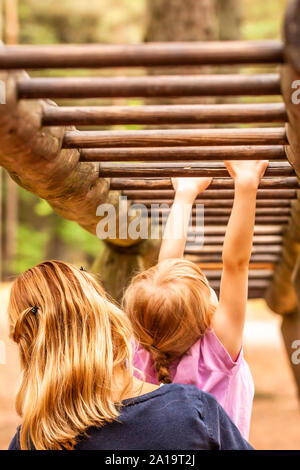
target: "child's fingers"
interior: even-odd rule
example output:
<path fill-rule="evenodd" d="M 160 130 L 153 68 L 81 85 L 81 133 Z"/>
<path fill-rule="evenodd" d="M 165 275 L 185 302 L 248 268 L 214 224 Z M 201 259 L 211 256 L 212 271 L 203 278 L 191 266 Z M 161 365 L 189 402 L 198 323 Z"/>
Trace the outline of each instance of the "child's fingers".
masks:
<path fill-rule="evenodd" d="M 260 163 L 260 178 L 262 178 L 265 173 L 266 170 L 268 166 L 269 162 L 268 160 L 261 160 Z"/>

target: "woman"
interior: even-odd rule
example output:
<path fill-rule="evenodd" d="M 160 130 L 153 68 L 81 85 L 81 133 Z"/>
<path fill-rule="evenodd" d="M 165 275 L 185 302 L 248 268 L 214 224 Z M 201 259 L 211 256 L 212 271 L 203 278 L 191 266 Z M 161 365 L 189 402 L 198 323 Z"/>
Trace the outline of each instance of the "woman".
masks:
<path fill-rule="evenodd" d="M 147 449 L 151 450 L 170 449 L 251 449 L 249 445 L 214 398 L 192 386 L 172 384 L 161 387 L 140 381 L 133 376 L 131 340 L 132 334 L 130 325 L 124 314 L 109 300 L 100 284 L 89 274 L 67 263 L 60 261 L 47 261 L 28 270 L 16 279 L 12 287 L 8 309 L 11 337 L 19 345 L 22 373 L 22 379 L 16 400 L 17 411 L 22 417 L 22 423 L 10 445 L 10 449 L 62 450 L 67 449 L 110 449 Z"/>

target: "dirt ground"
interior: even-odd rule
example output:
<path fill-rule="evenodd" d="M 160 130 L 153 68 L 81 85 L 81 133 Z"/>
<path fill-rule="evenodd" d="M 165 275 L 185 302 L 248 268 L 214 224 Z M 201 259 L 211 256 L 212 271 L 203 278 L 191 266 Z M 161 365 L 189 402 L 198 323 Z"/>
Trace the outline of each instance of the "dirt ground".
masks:
<path fill-rule="evenodd" d="M 300 449 L 300 408 L 296 396 L 296 392 L 291 373 L 289 369 L 279 330 L 280 318 L 269 311 L 263 301 L 249 301 L 248 320 L 245 333 L 245 354 L 253 374 L 256 390 L 253 411 L 250 439 L 251 444 L 257 449 L 284 450 Z M 6 449 L 20 421 L 14 410 L 14 397 L 17 386 L 19 372 L 17 352 L 14 346 L 7 338 L 6 308 L 9 292 L 9 285 L 0 285 L 0 341 L 5 343 L 6 351 L 6 364 L 0 356 L 0 449 Z"/>

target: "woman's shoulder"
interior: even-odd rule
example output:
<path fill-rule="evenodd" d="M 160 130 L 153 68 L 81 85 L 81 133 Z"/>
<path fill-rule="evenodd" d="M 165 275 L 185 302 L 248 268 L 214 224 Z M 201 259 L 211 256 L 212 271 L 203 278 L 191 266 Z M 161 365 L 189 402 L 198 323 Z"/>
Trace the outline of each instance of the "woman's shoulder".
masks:
<path fill-rule="evenodd" d="M 9 445 L 8 450 L 20 450 L 19 438 L 20 432 L 21 427 L 19 426 L 17 429 L 17 430 Z"/>
<path fill-rule="evenodd" d="M 122 403 L 126 406 L 139 405 L 151 408 L 151 412 L 153 413 L 156 407 L 159 411 L 163 405 L 166 413 L 168 409 L 174 414 L 177 411 L 186 414 L 188 410 L 195 412 L 201 416 L 203 407 L 207 407 L 209 402 L 213 406 L 217 402 L 214 396 L 213 396 L 208 393 L 204 392 L 194 385 L 178 383 L 172 383 L 170 384 L 166 384 L 149 393 L 126 400 Z"/>

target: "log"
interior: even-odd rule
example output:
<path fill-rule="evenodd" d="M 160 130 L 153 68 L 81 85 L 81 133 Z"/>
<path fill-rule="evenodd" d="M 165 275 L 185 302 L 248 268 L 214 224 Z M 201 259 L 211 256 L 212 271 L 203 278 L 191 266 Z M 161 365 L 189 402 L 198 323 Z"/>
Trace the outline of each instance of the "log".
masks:
<path fill-rule="evenodd" d="M 120 162 L 123 161 L 144 161 L 149 162 L 153 161 L 207 160 L 246 160 L 250 159 L 259 160 L 286 160 L 285 147 L 281 145 L 275 145 L 263 146 L 257 145 L 241 146 L 237 145 L 233 146 L 226 146 L 179 147 L 129 148 L 112 148 L 90 149 L 82 149 L 80 152 L 80 161 L 91 161 L 95 162 L 116 161 Z"/>
<path fill-rule="evenodd" d="M 278 199 L 262 200 L 258 199 L 256 203 L 256 207 L 268 208 L 272 207 L 279 208 L 277 207 L 291 208 L 291 200 Z M 208 199 L 204 199 L 200 201 L 205 207 L 212 208 L 231 208 L 233 203 L 233 199 L 223 200 L 225 199 L 218 199 L 214 200 Z M 159 205 L 161 204 L 171 206 L 173 203 L 173 199 L 167 200 L 169 199 L 133 199 L 132 202 L 134 204 L 143 204 L 147 207 L 151 207 L 152 204 Z"/>
<path fill-rule="evenodd" d="M 118 147 L 149 147 L 196 146 L 243 145 L 284 145 L 288 143 L 285 128 L 256 128 L 200 129 L 152 130 L 126 131 L 66 131 L 63 142 L 63 148 L 89 148 Z"/>
<path fill-rule="evenodd" d="M 228 171 L 224 164 L 219 162 L 211 162 L 207 163 L 201 162 L 162 162 L 164 163 L 157 162 L 153 163 L 149 162 L 145 163 L 135 162 L 137 163 L 125 162 L 99 163 L 99 175 L 102 177 L 127 177 L 131 178 L 138 177 L 191 177 L 229 177 Z M 270 162 L 265 173 L 265 177 L 278 176 L 294 176 L 295 174 L 293 168 L 286 162 Z"/>
<path fill-rule="evenodd" d="M 91 107 L 81 106 L 63 106 L 55 108 L 46 105 L 43 110 L 42 123 L 45 126 L 100 126 L 133 124 L 142 125 L 191 124 L 221 124 L 244 123 L 282 123 L 287 121 L 287 117 L 284 104 L 282 103 L 256 103 L 252 104 L 228 104 L 178 105 L 118 106 L 95 106 Z"/>
<path fill-rule="evenodd" d="M 89 232 L 94 233 L 99 219 L 96 215 L 97 206 L 108 198 L 109 180 L 99 179 L 99 165 L 95 163 L 79 163 L 79 152 L 75 150 L 62 150 L 61 146 L 65 128 L 41 129 L 42 102 L 38 101 L 26 102 L 17 102 L 16 97 L 16 81 L 27 76 L 24 72 L 14 73 L 2 72 L 0 76 L 6 87 L 6 104 L 0 105 L 0 163 L 10 174 L 19 185 L 45 199 L 58 214 L 70 220 L 76 221 Z"/>
<path fill-rule="evenodd" d="M 4 47 L 0 53 L 0 69 L 7 69 L 75 68 L 131 67 L 200 65 L 235 64 L 275 64 L 283 62 L 283 50 L 282 43 L 278 41 L 226 41 L 226 48 L 223 42 L 208 41 L 210 42 L 172 43 L 152 43 L 132 45 L 97 45 L 93 44 L 81 45 L 56 45 L 34 46 L 28 45 Z"/>
<path fill-rule="evenodd" d="M 154 76 L 120 77 L 83 77 L 43 78 L 21 79 L 17 85 L 18 99 L 63 98 L 103 98 L 126 97 L 144 97 L 148 98 L 155 97 L 218 96 L 239 96 L 243 95 L 254 96 L 281 95 L 279 74 L 253 74 L 249 75 L 237 74 L 198 75 Z"/>
<path fill-rule="evenodd" d="M 126 190 L 122 191 L 122 195 L 127 197 L 130 200 L 134 199 L 153 200 L 157 199 L 160 200 L 166 199 L 167 200 L 173 200 L 176 193 L 172 190 Z M 292 189 L 278 189 L 274 190 L 262 189 L 258 189 L 257 194 L 257 199 L 261 199 L 265 200 L 270 199 L 295 199 L 297 196 L 297 191 Z M 234 190 L 226 189 L 223 190 L 219 189 L 214 190 L 208 189 L 198 196 L 196 200 L 199 201 L 213 199 L 227 199 L 234 200 Z"/>
<path fill-rule="evenodd" d="M 110 181 L 110 190 L 145 190 L 149 191 L 156 190 L 172 190 L 173 186 L 170 178 L 164 179 L 138 179 L 116 178 L 112 178 Z M 262 189 L 298 189 L 299 187 L 298 179 L 295 177 L 287 177 L 283 178 L 277 177 L 279 178 L 263 178 L 260 183 L 259 188 Z M 214 178 L 209 187 L 209 189 L 234 189 L 234 181 L 230 178 Z"/>

